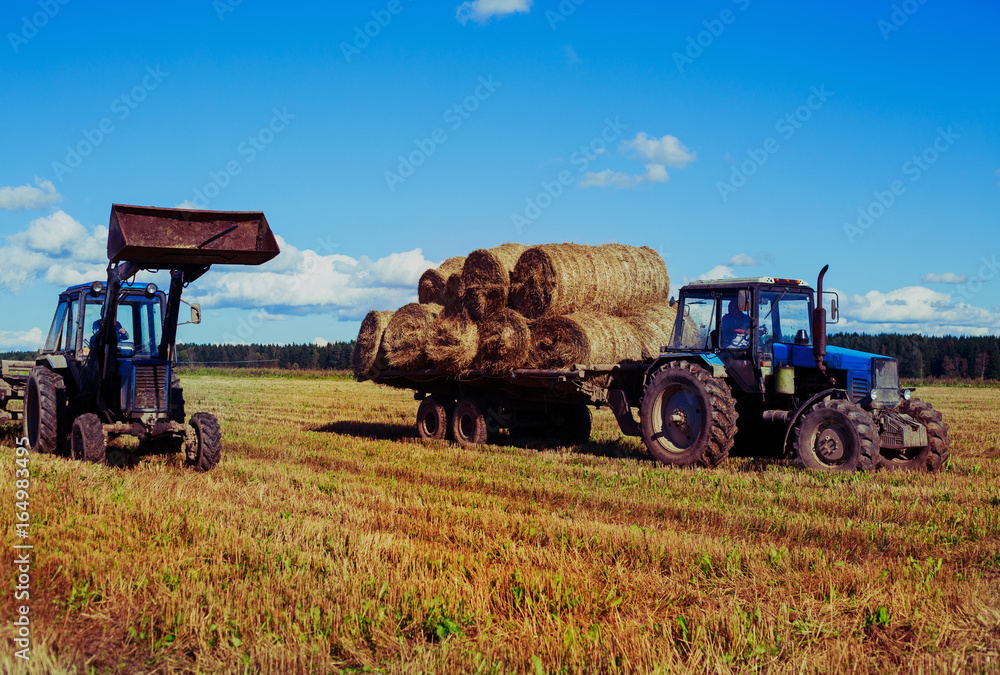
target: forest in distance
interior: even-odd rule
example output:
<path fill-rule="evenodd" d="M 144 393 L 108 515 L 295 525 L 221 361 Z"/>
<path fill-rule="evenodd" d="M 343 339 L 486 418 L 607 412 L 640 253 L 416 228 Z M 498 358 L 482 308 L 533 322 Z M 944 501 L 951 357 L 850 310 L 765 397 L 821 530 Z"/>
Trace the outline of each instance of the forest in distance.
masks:
<path fill-rule="evenodd" d="M 1000 337 L 934 337 L 917 334 L 885 334 L 833 333 L 828 336 L 828 344 L 893 357 L 899 359 L 901 379 L 921 381 L 930 378 L 950 380 L 1000 380 Z M 198 367 L 268 368 L 298 370 L 350 370 L 354 341 L 329 343 L 321 346 L 314 344 L 177 344 L 178 365 Z M 0 358 L 16 360 L 33 360 L 35 352 L 0 352 Z"/>

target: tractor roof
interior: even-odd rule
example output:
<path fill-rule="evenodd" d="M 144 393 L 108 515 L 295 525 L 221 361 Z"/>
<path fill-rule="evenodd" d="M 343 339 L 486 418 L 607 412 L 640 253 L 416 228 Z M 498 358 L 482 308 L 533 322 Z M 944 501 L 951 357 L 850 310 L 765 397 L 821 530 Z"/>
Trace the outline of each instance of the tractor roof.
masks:
<path fill-rule="evenodd" d="M 805 281 L 797 279 L 769 277 L 755 277 L 733 278 L 710 280 L 698 280 L 689 282 L 685 287 L 693 287 L 697 288 L 712 287 L 743 287 L 753 284 L 760 284 L 793 287 L 809 288 Z"/>

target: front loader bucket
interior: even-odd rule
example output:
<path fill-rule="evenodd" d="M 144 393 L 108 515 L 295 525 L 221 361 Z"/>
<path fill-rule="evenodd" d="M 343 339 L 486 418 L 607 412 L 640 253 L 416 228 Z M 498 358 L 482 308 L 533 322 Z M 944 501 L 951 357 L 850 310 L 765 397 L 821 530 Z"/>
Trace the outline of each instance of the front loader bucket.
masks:
<path fill-rule="evenodd" d="M 146 268 L 173 269 L 180 266 L 224 264 L 259 265 L 275 257 L 280 251 L 263 212 L 240 212 L 188 210 L 114 204 L 112 208 L 108 241 L 108 257 L 113 262 L 129 261 Z"/>

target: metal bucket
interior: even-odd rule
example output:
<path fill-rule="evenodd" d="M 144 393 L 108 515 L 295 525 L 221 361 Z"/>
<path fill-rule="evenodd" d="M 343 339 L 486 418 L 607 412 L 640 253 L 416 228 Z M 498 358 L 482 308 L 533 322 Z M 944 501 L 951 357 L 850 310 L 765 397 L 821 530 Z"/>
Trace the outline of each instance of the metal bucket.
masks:
<path fill-rule="evenodd" d="M 108 242 L 108 257 L 112 262 L 129 261 L 147 268 L 172 269 L 179 266 L 225 264 L 258 265 L 273 259 L 280 251 L 263 212 L 204 211 L 135 206 L 116 204 L 112 206 Z"/>

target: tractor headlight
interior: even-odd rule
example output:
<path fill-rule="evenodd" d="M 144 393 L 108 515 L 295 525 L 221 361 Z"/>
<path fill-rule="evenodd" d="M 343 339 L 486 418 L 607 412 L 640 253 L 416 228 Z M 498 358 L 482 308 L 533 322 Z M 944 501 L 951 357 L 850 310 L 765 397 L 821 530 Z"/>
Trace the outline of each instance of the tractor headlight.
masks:
<path fill-rule="evenodd" d="M 145 293 L 148 297 L 152 297 L 156 294 L 157 290 L 157 286 L 153 283 L 148 283 L 145 288 Z"/>
<path fill-rule="evenodd" d="M 912 393 L 913 392 L 909 389 L 903 389 L 901 392 L 902 398 L 907 401 L 911 399 Z"/>
<path fill-rule="evenodd" d="M 100 281 L 96 281 L 91 284 L 90 291 L 92 295 L 99 295 L 104 289 L 103 285 Z"/>
<path fill-rule="evenodd" d="M 877 399 L 878 395 L 878 390 L 873 388 L 870 393 L 870 397 L 873 401 Z"/>

